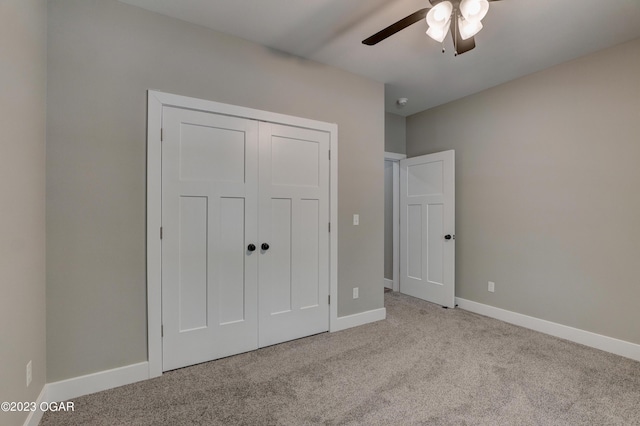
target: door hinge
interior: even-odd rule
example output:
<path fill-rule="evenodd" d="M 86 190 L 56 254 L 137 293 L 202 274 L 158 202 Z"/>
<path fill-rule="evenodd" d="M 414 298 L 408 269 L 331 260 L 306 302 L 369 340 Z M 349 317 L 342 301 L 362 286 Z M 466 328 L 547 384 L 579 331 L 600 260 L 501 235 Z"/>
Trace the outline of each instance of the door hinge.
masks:
<path fill-rule="evenodd" d="M 328 232 L 331 232 L 330 222 L 329 224 L 328 222 Z"/>
<path fill-rule="evenodd" d="M 163 227 L 160 227 L 160 239 L 164 238 L 163 237 Z"/>
<path fill-rule="evenodd" d="M 328 154 L 328 159 L 331 160 L 331 152 L 329 149 Z"/>
<path fill-rule="evenodd" d="M 328 295 L 328 303 L 330 306 L 330 295 Z"/>
<path fill-rule="evenodd" d="M 164 327 L 165 326 L 161 325 L 161 337 L 165 336 L 164 335 Z"/>
<path fill-rule="evenodd" d="M 163 128 L 161 128 L 161 135 L 160 133 L 161 139 L 161 143 L 163 140 Z"/>

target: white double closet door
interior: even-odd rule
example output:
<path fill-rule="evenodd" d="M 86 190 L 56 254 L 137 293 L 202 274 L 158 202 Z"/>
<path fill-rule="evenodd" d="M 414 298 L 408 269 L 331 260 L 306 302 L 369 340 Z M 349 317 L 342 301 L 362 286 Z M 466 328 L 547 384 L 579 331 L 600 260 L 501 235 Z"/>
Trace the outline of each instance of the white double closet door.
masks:
<path fill-rule="evenodd" d="M 162 172 L 162 281 L 163 367 L 164 371 L 219 358 L 326 331 L 329 325 L 328 291 L 329 287 L 329 135 L 325 132 L 166 106 L 163 111 Z"/>

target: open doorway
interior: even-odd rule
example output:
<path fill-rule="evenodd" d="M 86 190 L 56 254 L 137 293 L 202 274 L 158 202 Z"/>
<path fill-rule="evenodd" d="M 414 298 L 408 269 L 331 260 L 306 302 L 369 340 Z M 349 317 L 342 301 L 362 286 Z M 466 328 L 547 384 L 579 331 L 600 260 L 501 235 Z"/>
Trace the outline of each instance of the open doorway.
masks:
<path fill-rule="evenodd" d="M 406 158 L 406 155 L 394 153 L 385 152 L 384 167 L 384 177 L 385 181 L 384 188 L 385 193 L 384 200 L 384 276 L 383 280 L 385 290 L 390 289 L 394 291 L 399 291 L 399 282 L 400 278 L 399 267 L 399 216 L 400 204 L 399 195 L 400 173 L 399 161 Z"/>

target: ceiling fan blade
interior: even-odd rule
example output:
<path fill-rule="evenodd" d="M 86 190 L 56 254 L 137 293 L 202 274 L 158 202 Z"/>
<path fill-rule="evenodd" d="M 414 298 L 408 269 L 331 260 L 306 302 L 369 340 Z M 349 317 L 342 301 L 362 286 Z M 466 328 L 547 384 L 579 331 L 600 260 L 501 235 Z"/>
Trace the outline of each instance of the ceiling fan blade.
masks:
<path fill-rule="evenodd" d="M 466 40 L 463 40 L 460 33 L 458 25 L 452 25 L 456 28 L 454 30 L 453 27 L 451 32 L 454 43 L 454 48 L 457 55 L 460 55 L 473 49 L 476 47 L 474 37 L 471 37 Z"/>
<path fill-rule="evenodd" d="M 371 46 L 376 44 L 415 23 L 425 18 L 429 8 L 425 8 L 419 10 L 384 29 L 362 41 L 363 44 Z"/>

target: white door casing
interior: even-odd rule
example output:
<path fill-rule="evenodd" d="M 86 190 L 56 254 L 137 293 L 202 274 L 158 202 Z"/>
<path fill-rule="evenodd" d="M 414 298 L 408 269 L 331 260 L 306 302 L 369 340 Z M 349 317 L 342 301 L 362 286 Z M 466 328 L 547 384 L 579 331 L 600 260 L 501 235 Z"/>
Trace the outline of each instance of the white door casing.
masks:
<path fill-rule="evenodd" d="M 147 334 L 149 378 L 158 377 L 163 373 L 162 300 L 162 241 L 161 237 L 162 217 L 162 145 L 163 133 L 162 126 L 163 112 L 166 107 L 173 107 L 212 113 L 301 128 L 318 130 L 328 134 L 330 139 L 331 160 L 329 164 L 330 173 L 329 196 L 329 220 L 331 224 L 331 231 L 329 235 L 329 292 L 332 296 L 329 312 L 329 331 L 338 331 L 361 323 L 348 318 L 338 318 L 337 300 L 338 230 L 338 141 L 337 125 L 288 115 L 156 91 L 148 90 L 147 154 L 147 223 L 146 227 L 147 269 Z M 369 321 L 381 319 L 384 310 L 380 310 L 375 317 L 365 316 Z"/>
<path fill-rule="evenodd" d="M 455 307 L 455 157 L 454 150 L 400 160 L 400 196 L 401 238 L 400 292 L 451 308 Z"/>

